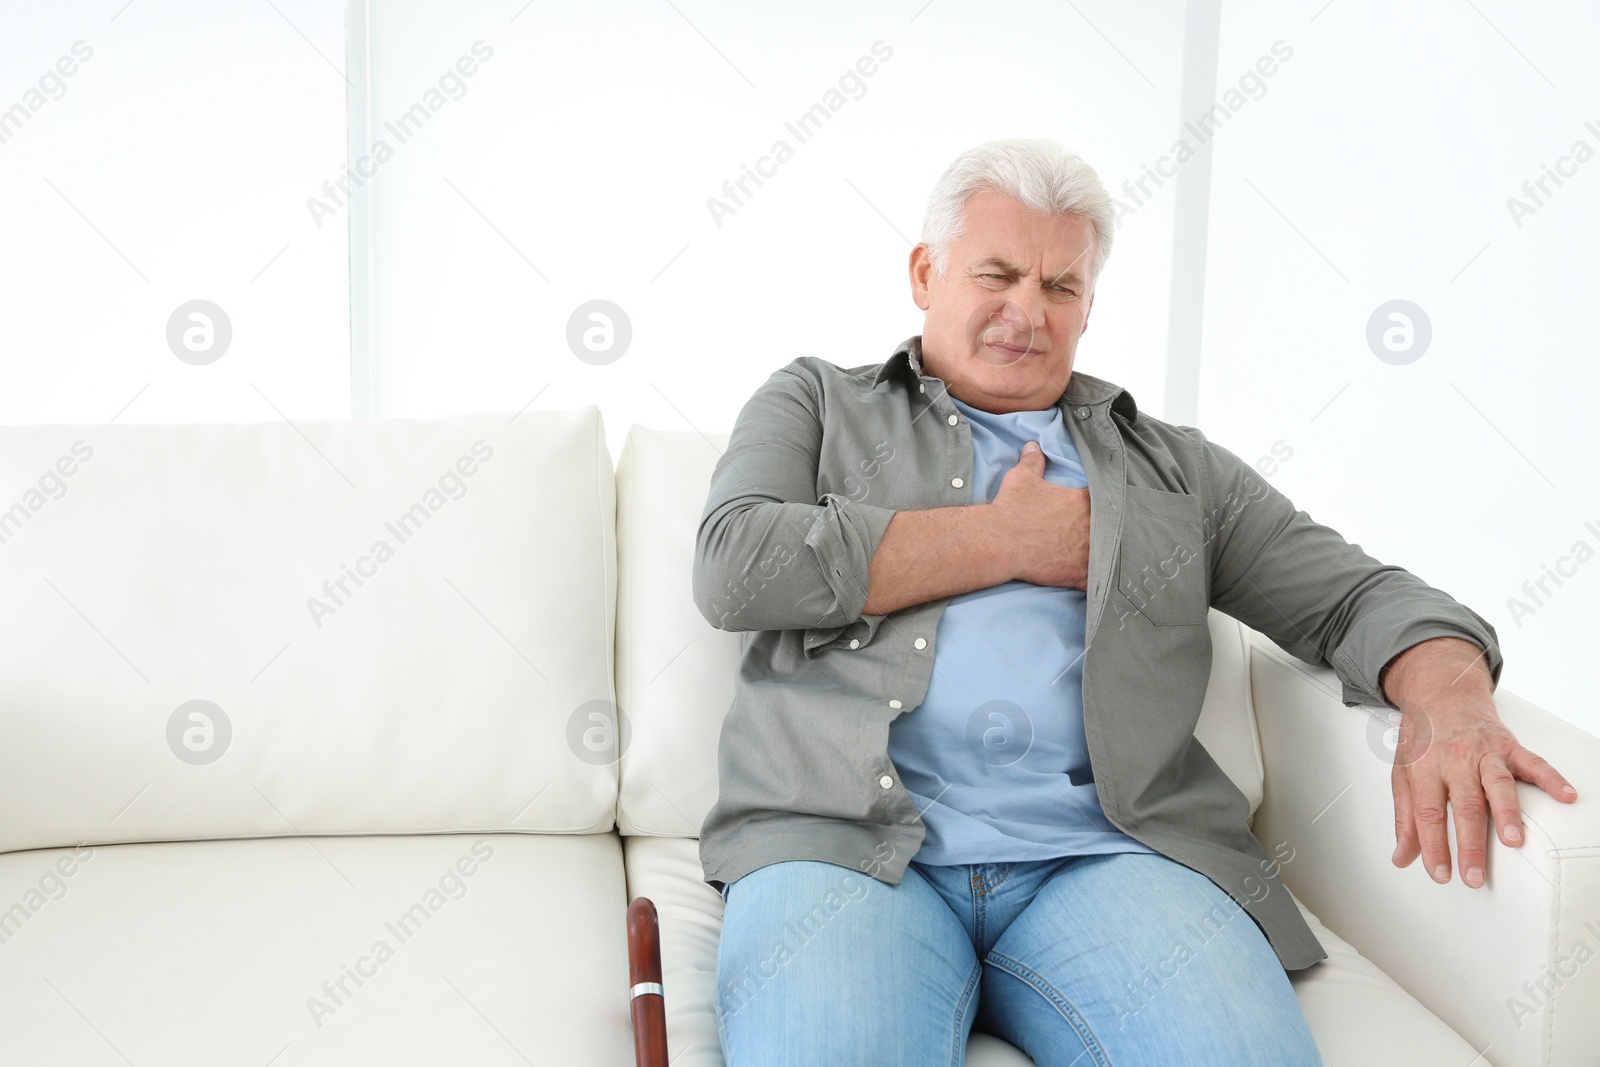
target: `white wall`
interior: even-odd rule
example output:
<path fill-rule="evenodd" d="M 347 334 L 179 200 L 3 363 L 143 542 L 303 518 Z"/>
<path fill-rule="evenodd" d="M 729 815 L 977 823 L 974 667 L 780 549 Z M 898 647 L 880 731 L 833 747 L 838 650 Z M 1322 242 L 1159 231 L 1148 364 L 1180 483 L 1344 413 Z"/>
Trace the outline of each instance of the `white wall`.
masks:
<path fill-rule="evenodd" d="M 1533 214 L 1515 220 L 1506 202 L 1581 141 L 1600 151 L 1600 80 L 1591 59 L 1600 37 L 1600 17 L 1593 5 L 1427 0 L 1402 5 L 1365 0 L 1299 3 L 1225 0 L 1217 81 L 1227 86 L 1279 38 L 1294 50 L 1262 95 L 1229 119 L 1215 140 L 1198 424 L 1215 439 L 1252 461 L 1280 442 L 1293 453 L 1271 479 L 1302 508 L 1378 558 L 1405 567 L 1478 611 L 1496 627 L 1507 659 L 1501 685 L 1600 735 L 1600 705 L 1587 670 L 1600 629 L 1600 489 L 1591 434 L 1600 377 L 1595 358 L 1593 294 L 1600 277 L 1592 242 L 1600 221 L 1600 158 L 1576 168 Z M 1432 343 L 1413 363 L 1386 363 L 1367 343 L 1368 320 L 1379 306 L 1397 298 L 1413 302 L 1431 322 Z M 1534 604 L 1523 589 L 1580 543 L 1589 557 Z M 1534 610 L 1514 611 L 1513 596 Z"/>
<path fill-rule="evenodd" d="M 375 126 L 413 105 L 477 40 L 494 53 L 374 174 L 377 414 L 415 416 L 466 410 L 601 404 L 614 454 L 631 424 L 726 431 L 746 398 L 775 369 L 803 354 L 850 366 L 881 361 L 923 322 L 910 297 L 906 266 L 931 184 L 959 151 L 995 136 L 1050 136 L 1083 153 L 1115 187 L 1164 149 L 1176 120 L 1181 82 L 1183 7 L 1177 0 L 1145 5 L 1024 3 L 1002 8 L 965 4 L 675 5 L 643 0 L 597 5 L 476 4 L 466 8 L 402 0 L 377 4 L 373 37 Z M 1173 221 L 1170 187 L 1126 221 L 1101 285 L 1077 366 L 1128 385 L 1149 409 L 1160 413 Z M 582 302 L 611 300 L 631 320 L 632 344 L 616 362 L 591 366 L 566 347 L 567 320 Z M 876 70 L 804 144 L 784 126 L 826 95 L 880 41 Z M 782 138 L 794 151 L 719 227 L 706 203 Z"/>
<path fill-rule="evenodd" d="M 342 22 L 339 7 L 315 0 L 276 0 L 273 5 L 117 1 L 64 5 L 11 0 L 0 7 L 0 193 L 6 207 L 0 290 L 5 335 L 0 348 L 0 422 L 211 421 L 344 416 L 348 409 L 348 303 L 345 227 L 316 229 L 304 201 L 337 172 L 345 152 Z M 208 364 L 179 359 L 167 342 L 168 322 L 181 304 L 208 300 L 225 314 L 232 336 Z"/>

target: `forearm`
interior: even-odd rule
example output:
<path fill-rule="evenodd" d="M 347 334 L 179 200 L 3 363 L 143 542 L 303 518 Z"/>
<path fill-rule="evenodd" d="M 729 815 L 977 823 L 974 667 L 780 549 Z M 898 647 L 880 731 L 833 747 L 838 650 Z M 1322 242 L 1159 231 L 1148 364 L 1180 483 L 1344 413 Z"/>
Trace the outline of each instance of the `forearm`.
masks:
<path fill-rule="evenodd" d="M 703 615 L 717 628 L 734 631 L 813 628 L 843 625 L 858 619 L 866 593 L 867 569 L 875 546 L 896 513 L 889 509 L 859 504 L 831 494 L 820 505 L 770 502 L 732 502 L 710 508 L 698 534 L 693 576 L 694 597 Z"/>
<path fill-rule="evenodd" d="M 945 597 L 999 585 L 1016 576 L 1009 538 L 1003 533 L 1001 519 L 992 504 L 973 505 L 895 512 L 871 560 L 865 614 L 884 614 Z"/>
<path fill-rule="evenodd" d="M 1494 684 L 1481 647 L 1469 640 L 1453 637 L 1438 637 L 1416 643 L 1392 658 L 1380 673 L 1380 686 L 1385 697 L 1403 713 L 1422 708 L 1438 708 L 1456 704 L 1481 707 L 1493 691 Z"/>

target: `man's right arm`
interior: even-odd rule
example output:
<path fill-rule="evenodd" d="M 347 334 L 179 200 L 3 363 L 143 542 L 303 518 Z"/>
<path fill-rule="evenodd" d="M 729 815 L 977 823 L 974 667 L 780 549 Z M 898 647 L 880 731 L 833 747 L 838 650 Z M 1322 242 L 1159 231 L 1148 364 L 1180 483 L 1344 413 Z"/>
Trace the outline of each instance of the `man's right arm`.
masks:
<path fill-rule="evenodd" d="M 833 493 L 815 497 L 823 430 L 810 384 L 789 370 L 780 370 L 758 389 L 739 414 L 726 452 L 717 463 L 696 541 L 692 586 L 697 606 L 714 627 L 734 631 L 844 626 L 868 613 L 881 616 L 914 605 L 1020 578 L 1043 584 L 1083 588 L 1087 568 L 1088 492 L 1050 485 L 1042 479 L 1043 454 L 1028 454 L 1006 478 L 994 503 L 916 510 L 894 510 Z"/>
<path fill-rule="evenodd" d="M 1016 465 L 1005 476 L 993 503 L 898 513 L 889 526 L 871 562 L 868 611 L 881 614 L 1019 578 L 1039 585 L 1086 589 L 1090 508 L 1088 490 L 1054 485 L 1044 480 L 1045 456 L 1030 441 Z"/>
<path fill-rule="evenodd" d="M 859 619 L 867 607 L 871 565 L 891 525 L 897 525 L 891 552 L 908 524 L 895 522 L 904 512 L 835 493 L 816 495 L 823 429 L 813 385 L 789 369 L 779 369 L 757 390 L 738 415 L 725 454 L 717 461 L 697 536 L 693 570 L 693 594 L 701 613 L 713 626 L 730 631 L 822 628 L 848 625 Z M 897 573 L 916 574 L 917 565 L 906 557 Z"/>

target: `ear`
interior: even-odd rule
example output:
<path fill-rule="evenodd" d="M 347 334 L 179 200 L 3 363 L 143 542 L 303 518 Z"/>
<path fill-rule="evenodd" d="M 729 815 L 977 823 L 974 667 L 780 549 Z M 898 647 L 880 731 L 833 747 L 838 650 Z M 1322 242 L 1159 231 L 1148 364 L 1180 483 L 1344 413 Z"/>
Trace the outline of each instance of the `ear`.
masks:
<path fill-rule="evenodd" d="M 930 306 L 929 285 L 933 268 L 928 246 L 926 242 L 915 245 L 910 254 L 909 271 L 913 301 L 922 311 L 927 311 Z"/>

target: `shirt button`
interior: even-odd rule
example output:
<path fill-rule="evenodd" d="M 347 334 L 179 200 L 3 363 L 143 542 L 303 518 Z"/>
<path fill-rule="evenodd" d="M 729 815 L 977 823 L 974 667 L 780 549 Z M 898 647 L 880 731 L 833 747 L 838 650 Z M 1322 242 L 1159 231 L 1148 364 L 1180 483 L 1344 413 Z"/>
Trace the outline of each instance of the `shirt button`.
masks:
<path fill-rule="evenodd" d="M 961 488 L 965 485 L 963 479 L 959 477 L 954 477 L 951 482 L 952 486 L 956 488 Z"/>
<path fill-rule="evenodd" d="M 918 637 L 913 643 L 915 648 L 920 650 L 925 648 L 927 644 L 926 638 Z"/>
<path fill-rule="evenodd" d="M 925 383 L 919 385 L 919 392 L 926 393 L 926 388 Z"/>
<path fill-rule="evenodd" d="M 1089 414 L 1089 409 L 1086 407 L 1080 407 L 1076 409 L 1077 418 L 1087 418 Z"/>
<path fill-rule="evenodd" d="M 899 709 L 903 706 L 901 701 L 897 699 L 891 699 L 887 705 L 893 709 Z"/>
<path fill-rule="evenodd" d="M 855 649 L 859 648 L 860 644 L 859 639 L 851 639 L 849 646 L 851 649 Z"/>
<path fill-rule="evenodd" d="M 887 789 L 891 788 L 893 784 L 893 780 L 891 776 L 885 775 L 879 779 L 879 783 L 882 788 Z"/>
<path fill-rule="evenodd" d="M 953 426 L 957 425 L 959 420 L 957 415 L 952 414 L 947 417 L 947 421 L 949 425 Z"/>

